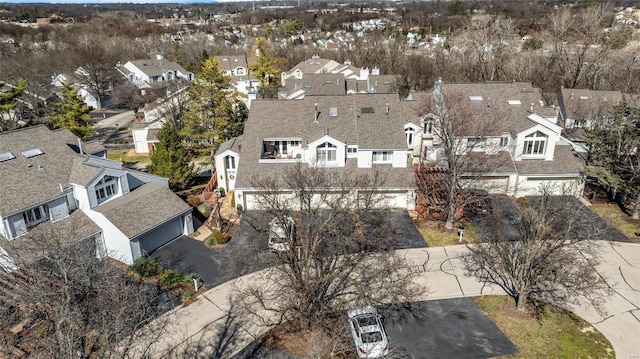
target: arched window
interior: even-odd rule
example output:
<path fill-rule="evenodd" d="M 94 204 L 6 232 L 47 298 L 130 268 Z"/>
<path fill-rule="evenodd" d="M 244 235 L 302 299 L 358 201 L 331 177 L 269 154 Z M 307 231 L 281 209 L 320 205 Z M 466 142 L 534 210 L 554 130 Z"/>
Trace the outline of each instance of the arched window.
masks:
<path fill-rule="evenodd" d="M 408 147 L 412 147 L 414 144 L 415 131 L 412 127 L 408 127 L 406 128 L 405 129 L 405 133 L 407 145 Z"/>
<path fill-rule="evenodd" d="M 329 142 L 325 142 L 316 148 L 316 157 L 318 162 L 331 163 L 337 162 L 337 147 Z"/>
<path fill-rule="evenodd" d="M 523 149 L 523 155 L 544 155 L 548 136 L 538 130 L 537 132 L 531 134 L 525 137 Z"/>

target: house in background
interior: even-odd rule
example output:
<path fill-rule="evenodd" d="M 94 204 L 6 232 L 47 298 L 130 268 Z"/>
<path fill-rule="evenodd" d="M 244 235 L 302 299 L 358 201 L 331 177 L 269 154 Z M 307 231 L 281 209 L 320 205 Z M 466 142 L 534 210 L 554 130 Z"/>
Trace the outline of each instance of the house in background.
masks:
<path fill-rule="evenodd" d="M 194 81 L 194 74 L 186 70 L 178 64 L 172 61 L 167 60 L 161 55 L 157 55 L 156 59 L 152 59 L 129 61 L 124 64 L 117 64 L 116 68 L 122 75 L 126 77 L 129 82 L 134 84 L 141 89 L 149 88 L 152 84 L 156 83 L 181 79 L 188 81 Z"/>
<path fill-rule="evenodd" d="M 567 129 L 580 128 L 590 128 L 593 124 L 593 120 L 602 119 L 609 115 L 615 105 L 622 101 L 624 95 L 619 91 L 601 91 L 582 89 L 569 89 L 562 87 L 557 92 L 557 97 L 559 109 L 558 120 L 558 124 Z"/>
<path fill-rule="evenodd" d="M 218 61 L 220 70 L 222 70 L 224 76 L 229 76 L 231 79 L 231 84 L 234 88 L 237 91 L 246 97 L 251 91 L 257 91 L 260 82 L 252 76 L 249 69 L 249 64 L 252 60 L 244 56 L 213 56 Z"/>
<path fill-rule="evenodd" d="M 16 264 L 30 255 L 21 252 L 30 237 L 49 227 L 69 240 L 89 240 L 95 242 L 97 257 L 109 256 L 127 264 L 178 237 L 193 232 L 191 208 L 168 188 L 168 179 L 124 168 L 122 163 L 106 159 L 105 149 L 96 143 L 84 143 L 66 129 L 51 131 L 42 125 L 0 134 L 0 180 L 2 187 L 0 194 L 0 245 Z"/>
<path fill-rule="evenodd" d="M 65 85 L 70 85 L 77 90 L 76 95 L 88 106 L 95 109 L 101 109 L 101 103 L 95 95 L 91 93 L 88 86 L 84 83 L 84 79 L 88 77 L 89 73 L 80 66 L 73 74 L 56 74 L 51 76 L 52 80 L 51 84 L 58 88 L 59 88 Z M 112 84 L 104 84 L 109 89 L 111 89 Z"/>
<path fill-rule="evenodd" d="M 385 182 L 375 190 L 384 200 L 385 205 L 394 208 L 413 209 L 415 202 L 414 195 L 415 181 L 404 125 L 420 121 L 413 109 L 413 103 L 399 100 L 398 95 L 374 94 L 355 94 L 351 96 L 326 96 L 306 97 L 298 101 L 257 101 L 253 103 L 244 131 L 239 157 L 235 157 L 236 175 L 234 187 L 236 203 L 249 210 L 259 208 L 260 189 L 253 186 L 262 176 L 276 175 L 299 163 L 305 166 L 319 166 L 337 174 L 354 176 L 378 173 Z M 283 187 L 283 195 L 292 196 L 291 190 Z M 221 156 L 235 152 L 226 150 L 217 153 Z"/>

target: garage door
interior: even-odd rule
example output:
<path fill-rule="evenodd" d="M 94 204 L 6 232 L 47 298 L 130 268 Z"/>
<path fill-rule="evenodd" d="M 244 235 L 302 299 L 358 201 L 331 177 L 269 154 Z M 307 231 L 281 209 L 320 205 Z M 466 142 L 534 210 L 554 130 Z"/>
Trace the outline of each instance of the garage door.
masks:
<path fill-rule="evenodd" d="M 180 218 L 177 218 L 163 225 L 140 237 L 139 241 L 141 252 L 149 254 L 159 247 L 178 237 L 182 234 L 182 222 Z"/>

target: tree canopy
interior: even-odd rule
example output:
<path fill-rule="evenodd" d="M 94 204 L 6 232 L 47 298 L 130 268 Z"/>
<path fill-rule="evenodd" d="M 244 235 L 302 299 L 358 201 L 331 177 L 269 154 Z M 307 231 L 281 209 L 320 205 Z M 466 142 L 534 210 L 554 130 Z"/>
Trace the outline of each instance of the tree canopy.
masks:
<path fill-rule="evenodd" d="M 151 163 L 148 168 L 149 172 L 169 179 L 169 184 L 172 189 L 183 189 L 188 187 L 192 182 L 195 176 L 194 171 L 194 167 L 191 163 L 191 157 L 184 145 L 183 137 L 177 131 L 175 127 L 165 123 L 157 136 L 159 141 L 156 145 L 151 159 Z"/>
<path fill-rule="evenodd" d="M 249 66 L 251 72 L 260 83 L 260 89 L 263 99 L 267 92 L 278 86 L 280 79 L 279 75 L 280 71 L 277 64 L 278 59 L 276 59 L 273 45 L 266 37 L 260 37 L 255 40 L 253 47 L 255 55 L 254 60 Z"/>
<path fill-rule="evenodd" d="M 191 142 L 199 145 L 206 144 L 215 147 L 229 139 L 242 134 L 244 123 L 248 115 L 248 110 L 239 98 L 237 92 L 231 90 L 230 77 L 224 75 L 217 60 L 210 56 L 202 62 L 201 71 L 191 85 L 189 92 L 190 101 L 189 110 L 185 115 L 185 125 L 181 132 Z"/>
<path fill-rule="evenodd" d="M 90 108 L 80 99 L 76 96 L 77 90 L 70 85 L 67 84 L 62 87 L 62 101 L 55 104 L 56 109 L 56 113 L 48 119 L 49 123 L 54 129 L 59 128 L 66 128 L 86 142 L 93 133 L 93 128 L 90 122 Z"/>
<path fill-rule="evenodd" d="M 20 79 L 15 87 L 11 87 L 11 90 L 4 92 L 0 92 L 0 132 L 14 129 L 17 125 L 16 116 L 14 112 L 19 105 L 18 99 L 25 93 L 27 86 L 25 79 Z M 6 84 L 0 82 L 0 87 Z"/>

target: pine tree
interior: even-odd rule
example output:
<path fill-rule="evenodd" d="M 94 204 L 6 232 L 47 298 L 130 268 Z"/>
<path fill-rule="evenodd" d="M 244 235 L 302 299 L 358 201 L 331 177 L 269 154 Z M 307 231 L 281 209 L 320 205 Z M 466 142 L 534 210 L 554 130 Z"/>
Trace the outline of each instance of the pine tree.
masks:
<path fill-rule="evenodd" d="M 202 62 L 201 71 L 192 84 L 189 94 L 191 100 L 189 112 L 185 116 L 185 126 L 181 133 L 193 142 L 198 143 L 210 143 L 214 148 L 218 145 L 231 138 L 242 134 L 244 122 L 249 114 L 246 107 L 240 100 L 237 92 L 227 90 L 231 88 L 230 77 L 224 76 L 217 60 L 211 56 Z"/>
<path fill-rule="evenodd" d="M 148 169 L 150 173 L 169 178 L 169 184 L 172 189 L 184 189 L 190 186 L 195 176 L 194 172 L 194 168 L 191 162 L 191 157 L 184 145 L 183 137 L 177 131 L 175 127 L 166 123 L 159 132 L 157 136 L 159 141 L 156 145 L 153 155 L 151 157 L 151 164 Z"/>
<path fill-rule="evenodd" d="M 19 80 L 17 85 L 10 90 L 5 92 L 0 92 L 0 132 L 14 129 L 17 125 L 18 118 L 15 109 L 19 106 L 18 98 L 23 95 L 26 90 L 27 85 L 25 79 Z M 4 83 L 0 83 L 1 88 Z"/>
<path fill-rule="evenodd" d="M 80 99 L 76 95 L 76 89 L 69 85 L 64 85 L 62 89 L 62 101 L 55 104 L 56 108 L 56 114 L 52 116 L 48 119 L 49 123 L 54 129 L 59 128 L 67 128 L 84 141 L 88 140 L 93 132 L 93 128 L 90 123 L 90 108 Z"/>

